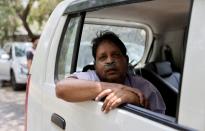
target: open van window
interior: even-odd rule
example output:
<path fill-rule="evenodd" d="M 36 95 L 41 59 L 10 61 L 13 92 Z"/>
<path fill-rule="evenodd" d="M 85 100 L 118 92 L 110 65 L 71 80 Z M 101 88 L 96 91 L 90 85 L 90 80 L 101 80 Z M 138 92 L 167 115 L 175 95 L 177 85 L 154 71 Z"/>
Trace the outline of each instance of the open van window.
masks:
<path fill-rule="evenodd" d="M 124 42 L 128 50 L 129 62 L 135 66 L 133 70 L 134 74 L 138 75 L 146 79 L 152 83 L 160 92 L 165 101 L 167 108 L 166 115 L 174 118 L 171 120 L 175 122 L 175 118 L 177 118 L 177 100 L 180 94 L 180 88 L 176 88 L 156 73 L 151 68 L 147 68 L 149 63 L 152 62 L 169 61 L 167 62 L 171 64 L 158 64 L 162 68 L 152 67 L 158 69 L 166 75 L 167 72 L 163 72 L 162 70 L 171 71 L 169 74 L 176 71 L 171 67 L 176 67 L 180 68 L 183 67 L 183 58 L 180 59 L 176 56 L 182 56 L 185 52 L 184 41 L 184 36 L 187 30 L 185 30 L 189 23 L 189 15 L 190 11 L 191 1 L 182 1 L 183 4 L 178 4 L 181 10 L 177 10 L 180 15 L 180 20 L 178 15 L 174 15 L 175 12 L 172 10 L 167 11 L 167 9 L 171 9 L 175 4 L 168 4 L 168 2 L 152 1 L 145 2 L 111 7 L 86 12 L 84 17 L 84 22 L 79 25 L 78 30 L 81 37 L 79 41 L 72 42 L 74 47 L 66 47 L 62 46 L 62 50 L 69 50 L 74 48 L 75 55 L 72 54 L 66 55 L 59 55 L 62 56 L 69 56 L 69 59 L 73 55 L 72 60 L 66 62 L 66 59 L 60 58 L 60 61 L 64 61 L 64 64 L 60 63 L 58 67 L 61 70 L 70 66 L 73 66 L 75 70 L 71 70 L 71 72 L 76 71 L 82 71 L 86 65 L 93 65 L 93 60 L 91 48 L 92 44 L 91 45 L 92 40 L 99 32 L 108 30 L 112 31 L 118 35 L 120 39 Z M 171 52 L 173 60 L 167 59 L 163 53 L 162 49 L 165 45 L 170 47 Z M 181 76 L 182 72 L 179 72 L 179 75 L 176 76 L 179 82 L 181 80 Z M 149 20 L 145 22 L 144 14 L 146 17 L 150 16 Z M 70 33 L 70 29 L 67 29 L 66 36 Z M 66 70 L 64 74 L 69 74 L 70 70 Z M 125 12 L 122 10 L 132 8 L 132 10 L 128 10 Z M 158 4 L 168 8 L 163 8 L 161 6 L 157 6 Z M 158 10 L 165 13 L 165 14 L 155 11 Z M 69 38 L 70 37 L 64 37 L 64 41 Z M 149 14 L 153 11 L 156 14 Z M 75 24 L 76 30 L 77 33 L 77 24 Z M 150 11 L 150 6 L 154 8 Z M 118 14 L 124 14 L 124 18 L 123 16 Z M 65 78 L 62 74 L 61 78 Z M 180 86 L 180 82 L 176 83 Z M 141 13 L 143 10 L 143 16 Z M 174 79 L 170 77 L 169 79 Z"/>
<path fill-rule="evenodd" d="M 93 64 L 93 58 L 91 49 L 92 45 L 92 39 L 96 37 L 100 32 L 107 31 L 111 31 L 118 35 L 119 37 L 125 45 L 127 49 L 127 53 L 129 57 L 129 62 L 133 64 L 136 63 L 140 62 L 144 53 L 146 42 L 148 36 L 146 32 L 148 30 L 152 30 L 150 29 L 145 28 L 146 26 L 141 25 L 143 24 L 137 24 L 130 26 L 127 21 L 125 26 L 123 26 L 121 21 L 120 24 L 122 25 L 116 25 L 120 23 L 115 23 L 115 25 L 105 25 L 97 23 L 93 24 L 88 21 L 85 22 L 90 24 L 84 24 L 82 34 L 80 45 L 80 47 L 78 57 L 77 67 L 76 71 L 82 71 L 83 67 L 90 64 Z M 99 21 L 101 20 L 96 20 Z"/>
<path fill-rule="evenodd" d="M 189 16 L 191 4 L 191 1 L 182 1 L 183 5 L 179 4 L 181 10 L 176 10 L 180 12 L 180 20 L 178 15 L 171 15 L 175 13 L 171 9 L 169 14 L 166 9 L 171 8 L 174 4 L 169 5 L 165 2 L 160 3 L 159 1 L 149 1 L 140 3 L 117 6 L 109 8 L 98 9 L 93 11 L 86 12 L 84 23 L 82 29 L 81 40 L 79 44 L 79 51 L 77 59 L 77 63 L 72 66 L 76 66 L 76 71 L 82 71 L 83 67 L 90 64 L 93 64 L 93 60 L 91 54 L 91 41 L 96 35 L 100 31 L 109 30 L 114 32 L 119 35 L 120 39 L 124 42 L 127 48 L 130 62 L 135 61 L 133 65 L 137 65 L 134 70 L 134 74 L 137 74 L 151 82 L 159 90 L 165 101 L 167 108 L 166 115 L 173 117 L 172 121 L 175 121 L 177 117 L 177 100 L 180 95 L 180 87 L 179 89 L 182 74 L 183 58 L 185 51 L 184 42 L 187 29 L 185 30 L 189 23 Z M 176 76 L 178 81 L 173 83 L 178 86 L 177 88 L 172 85 L 172 79 L 176 79 L 174 75 L 165 79 L 163 78 L 153 70 L 151 68 L 147 68 L 149 63 L 157 61 L 160 68 L 154 67 L 152 68 L 158 68 L 159 72 L 164 69 L 170 72 L 161 72 L 167 75 L 179 73 Z M 172 61 L 166 57 L 162 57 L 164 56 L 162 49 L 165 45 L 169 46 L 172 55 L 167 57 L 173 57 Z M 159 10 L 167 15 L 163 15 L 159 13 L 153 14 L 152 15 L 150 13 L 155 10 Z M 150 16 L 150 20 L 145 22 L 145 18 L 143 16 L 145 15 Z M 133 7 L 133 10 L 127 10 L 125 13 L 124 10 Z M 167 8 L 163 8 L 161 6 L 157 6 L 157 3 L 165 7 L 167 6 Z M 150 6 L 154 8 L 151 11 L 149 8 Z M 127 17 L 122 17 L 120 14 L 123 14 Z M 166 62 L 171 64 L 165 64 Z M 142 10 L 144 12 L 141 14 Z M 159 63 L 160 62 L 164 63 L 163 64 Z"/>

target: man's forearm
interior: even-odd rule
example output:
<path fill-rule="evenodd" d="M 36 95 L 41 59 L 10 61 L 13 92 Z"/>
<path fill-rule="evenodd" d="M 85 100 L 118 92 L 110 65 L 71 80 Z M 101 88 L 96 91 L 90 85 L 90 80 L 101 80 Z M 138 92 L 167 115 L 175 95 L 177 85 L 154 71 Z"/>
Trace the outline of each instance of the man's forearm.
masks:
<path fill-rule="evenodd" d="M 125 85 L 113 83 L 102 82 L 101 85 L 102 83 L 103 90 L 107 89 L 111 89 L 113 93 L 114 90 L 122 90 L 130 92 L 136 95 L 132 95 L 129 93 L 130 94 L 128 98 L 127 96 L 128 99 L 124 100 L 127 101 L 129 103 L 137 105 L 139 105 L 147 107 L 147 103 L 148 104 L 146 99 L 142 93 L 141 92 L 141 91 L 135 88 L 130 87 Z M 108 94 L 105 92 L 100 93 L 97 97 L 97 99 L 102 99 L 100 98 L 106 97 L 104 96 Z"/>
<path fill-rule="evenodd" d="M 67 79 L 59 81 L 56 85 L 56 96 L 67 101 L 72 102 L 76 102 L 90 100 L 95 99 L 96 96 L 103 90 L 101 86 L 100 82 L 89 81 L 76 79 Z"/>
<path fill-rule="evenodd" d="M 144 97 L 142 93 L 136 89 L 131 88 L 124 85 L 114 83 L 100 82 L 91 81 L 76 79 L 70 78 L 68 79 L 62 80 L 57 83 L 56 86 L 56 96 L 66 101 L 73 102 L 78 102 L 82 101 L 93 100 L 97 97 L 97 101 L 98 100 L 104 97 L 105 97 L 116 90 L 126 90 L 130 92 L 132 92 L 136 95 L 135 97 L 131 97 L 130 95 L 129 100 L 131 100 L 127 103 L 132 103 L 138 105 L 139 103 L 144 106 L 145 105 L 144 101 Z M 106 90 L 106 89 L 110 89 L 111 90 Z"/>
<path fill-rule="evenodd" d="M 135 104 L 138 105 L 142 106 L 146 108 L 148 108 L 149 104 L 147 99 L 145 98 L 144 94 L 142 94 L 140 90 L 135 88 L 127 87 L 126 86 L 125 90 L 128 90 L 134 93 L 135 95 L 136 93 L 136 97 L 137 96 L 139 101 L 137 103 L 137 100 Z"/>

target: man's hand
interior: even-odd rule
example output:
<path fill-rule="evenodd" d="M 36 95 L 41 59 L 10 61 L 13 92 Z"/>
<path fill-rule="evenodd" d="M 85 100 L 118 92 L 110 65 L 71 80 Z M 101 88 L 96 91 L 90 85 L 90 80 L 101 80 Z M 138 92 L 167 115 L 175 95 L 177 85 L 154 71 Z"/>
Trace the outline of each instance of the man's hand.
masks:
<path fill-rule="evenodd" d="M 122 104 L 127 103 L 129 103 L 142 106 L 147 107 L 147 101 L 145 99 L 143 94 L 139 90 L 135 89 L 134 90 L 129 87 L 122 85 L 120 85 L 120 87 L 113 88 L 113 87 L 110 89 L 106 89 L 99 93 L 95 100 L 99 100 L 104 97 L 106 97 L 104 103 L 102 107 L 102 111 L 106 113 Z"/>

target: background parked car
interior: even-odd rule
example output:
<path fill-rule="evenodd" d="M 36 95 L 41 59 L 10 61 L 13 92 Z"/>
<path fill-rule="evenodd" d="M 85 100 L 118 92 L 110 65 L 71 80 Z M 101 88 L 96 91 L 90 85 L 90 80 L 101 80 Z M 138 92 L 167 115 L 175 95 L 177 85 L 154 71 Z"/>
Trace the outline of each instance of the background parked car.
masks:
<path fill-rule="evenodd" d="M 7 54 L 4 50 L 0 48 L 0 80 L 1 82 L 5 81 L 9 81 L 10 79 L 9 71 L 10 67 L 10 63 L 9 58 L 10 58 L 9 54 Z"/>
<path fill-rule="evenodd" d="M 28 69 L 27 68 L 26 52 L 30 47 L 31 49 L 32 44 L 29 42 L 14 42 L 12 43 L 8 43 L 4 46 L 4 50 L 9 54 L 10 58 L 2 60 L 1 59 L 0 68 L 0 73 L 2 77 L 3 80 L 11 81 L 12 87 L 15 90 L 17 90 L 21 88 L 25 88 L 25 87 L 27 80 Z"/>

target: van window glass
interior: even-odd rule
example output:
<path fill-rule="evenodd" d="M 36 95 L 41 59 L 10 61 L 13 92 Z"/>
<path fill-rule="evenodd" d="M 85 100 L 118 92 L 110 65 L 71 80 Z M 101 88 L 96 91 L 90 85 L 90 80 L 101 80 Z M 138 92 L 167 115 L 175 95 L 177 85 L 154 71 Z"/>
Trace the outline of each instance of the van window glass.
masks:
<path fill-rule="evenodd" d="M 82 71 L 82 70 L 84 66 L 89 64 L 93 64 L 92 49 L 92 45 L 91 43 L 93 38 L 94 38 L 101 32 L 99 31 L 104 31 L 108 30 L 113 32 L 116 33 L 123 42 L 126 45 L 129 58 L 129 62 L 135 61 L 133 62 L 139 62 L 143 55 L 145 47 L 146 35 L 146 33 L 144 29 L 140 28 L 116 26 L 108 25 L 87 24 L 86 24 L 85 24 L 83 28 L 82 36 L 80 46 L 78 60 L 77 67 L 77 71 Z"/>
<path fill-rule="evenodd" d="M 74 44 L 75 42 L 75 38 L 80 17 L 73 17 L 75 18 L 71 18 L 68 25 L 64 36 L 62 45 L 59 51 L 60 51 L 60 54 L 58 64 L 58 79 L 62 79 L 66 76 L 65 75 L 70 73 L 72 57 Z"/>
<path fill-rule="evenodd" d="M 26 52 L 30 47 L 31 49 L 31 45 L 21 44 L 23 45 L 16 45 L 15 48 L 15 56 L 18 57 L 25 57 L 26 56 Z"/>

